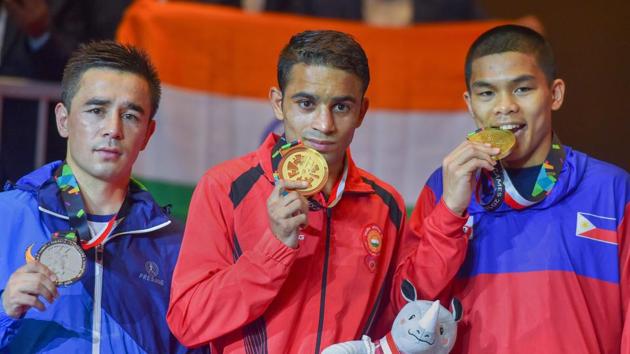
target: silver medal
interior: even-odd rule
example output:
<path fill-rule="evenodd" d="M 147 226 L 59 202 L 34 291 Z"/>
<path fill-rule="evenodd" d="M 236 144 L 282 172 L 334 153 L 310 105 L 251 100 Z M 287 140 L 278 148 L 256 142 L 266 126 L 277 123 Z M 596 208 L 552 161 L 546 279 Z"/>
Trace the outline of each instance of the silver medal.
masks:
<path fill-rule="evenodd" d="M 45 244 L 40 248 L 35 257 L 38 261 L 50 269 L 57 277 L 56 285 L 60 286 L 67 286 L 72 284 L 80 279 L 84 273 L 86 268 L 86 257 L 85 253 L 77 242 L 63 238 L 57 238 Z"/>

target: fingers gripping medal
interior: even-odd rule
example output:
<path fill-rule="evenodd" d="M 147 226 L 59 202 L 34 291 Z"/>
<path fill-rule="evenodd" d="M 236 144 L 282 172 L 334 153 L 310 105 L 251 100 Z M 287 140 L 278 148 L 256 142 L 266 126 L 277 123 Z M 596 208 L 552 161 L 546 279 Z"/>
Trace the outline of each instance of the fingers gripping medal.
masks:
<path fill-rule="evenodd" d="M 493 171 L 489 172 L 484 169 L 476 186 L 475 196 L 481 206 L 490 211 L 497 209 L 502 204 L 505 192 L 505 188 L 503 178 L 503 170 L 501 164 L 497 163 Z M 506 157 L 510 154 L 516 143 L 515 135 L 510 131 L 490 128 L 479 129 L 469 134 L 467 139 L 474 142 L 486 143 L 492 146 L 500 149 L 499 153 L 492 157 L 496 160 L 500 160 Z"/>
<path fill-rule="evenodd" d="M 328 177 L 328 166 L 324 157 L 317 151 L 302 144 L 297 144 L 286 149 L 280 150 L 283 157 L 278 166 L 278 174 L 280 179 L 295 181 L 304 181 L 308 182 L 308 187 L 298 190 L 299 193 L 306 197 L 316 194 L 322 190 L 326 184 Z"/>

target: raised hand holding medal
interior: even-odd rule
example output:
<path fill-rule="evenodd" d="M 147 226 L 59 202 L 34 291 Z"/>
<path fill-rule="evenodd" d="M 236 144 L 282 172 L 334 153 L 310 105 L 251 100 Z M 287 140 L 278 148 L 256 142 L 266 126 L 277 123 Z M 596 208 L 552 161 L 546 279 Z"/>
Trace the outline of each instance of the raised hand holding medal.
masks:
<path fill-rule="evenodd" d="M 277 171 L 274 175 L 276 182 L 275 187 L 267 201 L 267 210 L 270 227 L 273 233 L 277 238 L 288 246 L 293 248 L 297 247 L 299 227 L 308 225 L 308 204 L 306 197 L 316 194 L 324 188 L 328 177 L 328 167 L 326 161 L 320 153 L 303 145 L 298 141 L 282 145 L 271 158 L 282 156 Z"/>
<path fill-rule="evenodd" d="M 492 171 L 483 170 L 476 185 L 475 192 L 476 200 L 487 210 L 494 210 L 500 206 L 503 201 L 505 193 L 505 188 L 503 174 L 503 168 L 501 163 L 497 163 Z M 494 159 L 499 160 L 503 159 L 511 153 L 516 144 L 516 139 L 513 133 L 509 130 L 505 130 L 493 128 L 483 128 L 469 134 L 467 140 L 487 144 L 500 149 L 499 153 L 493 156 Z"/>
<path fill-rule="evenodd" d="M 477 141 L 472 141 L 468 139 L 463 142 L 444 158 L 442 165 L 442 176 L 444 189 L 442 198 L 446 206 L 454 213 L 458 215 L 464 215 L 469 204 L 476 184 L 476 177 L 479 170 L 492 171 L 498 163 L 496 157 L 502 150 L 498 147 L 493 147 L 490 143 Z"/>

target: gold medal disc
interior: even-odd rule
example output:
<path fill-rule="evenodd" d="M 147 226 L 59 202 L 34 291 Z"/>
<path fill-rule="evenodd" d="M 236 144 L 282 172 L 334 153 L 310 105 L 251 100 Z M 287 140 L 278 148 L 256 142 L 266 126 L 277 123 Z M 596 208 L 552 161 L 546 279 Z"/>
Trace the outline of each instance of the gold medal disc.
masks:
<path fill-rule="evenodd" d="M 508 156 L 511 152 L 516 143 L 516 139 L 514 135 L 511 131 L 492 128 L 484 128 L 486 129 L 481 129 L 469 135 L 467 138 L 470 141 L 490 144 L 494 147 L 498 147 L 501 151 L 496 155 L 492 157 L 496 160 L 500 160 Z"/>
<path fill-rule="evenodd" d="M 317 151 L 311 148 L 301 145 L 299 145 L 287 150 L 284 155 L 278 166 L 278 174 L 281 179 L 295 181 L 305 181 L 309 183 L 308 188 L 296 190 L 304 196 L 310 196 L 316 194 L 324 188 L 328 178 L 328 166 L 324 157 Z"/>
<path fill-rule="evenodd" d="M 67 286 L 79 280 L 84 274 L 86 267 L 86 257 L 85 253 L 77 242 L 63 238 L 58 238 L 47 243 L 42 246 L 35 257 L 38 261 L 50 269 L 57 277 L 56 285 L 61 286 Z"/>

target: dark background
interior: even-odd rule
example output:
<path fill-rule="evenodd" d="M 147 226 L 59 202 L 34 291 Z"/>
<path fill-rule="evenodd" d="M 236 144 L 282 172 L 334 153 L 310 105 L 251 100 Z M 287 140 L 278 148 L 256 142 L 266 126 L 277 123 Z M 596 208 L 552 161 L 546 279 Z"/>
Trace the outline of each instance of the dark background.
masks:
<path fill-rule="evenodd" d="M 614 163 L 630 172 L 630 0 L 599 1 L 537 0 L 518 2 L 499 0 L 479 0 L 487 15 L 496 18 L 517 18 L 526 15 L 535 15 L 545 27 L 545 34 L 555 51 L 559 77 L 565 80 L 567 87 L 565 100 L 562 109 L 554 114 L 554 127 L 563 143 L 572 146 L 593 156 Z"/>

